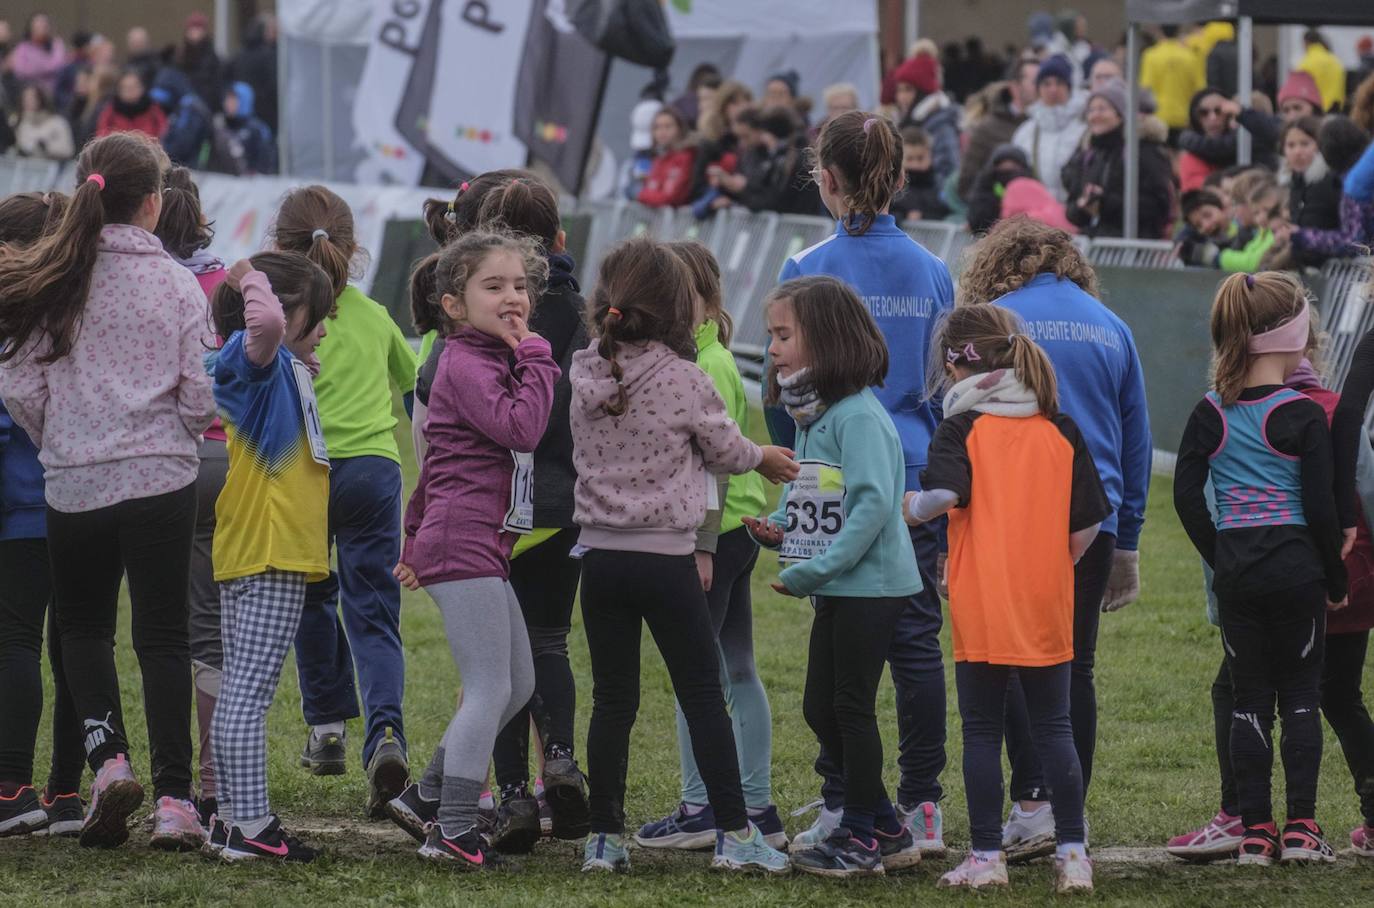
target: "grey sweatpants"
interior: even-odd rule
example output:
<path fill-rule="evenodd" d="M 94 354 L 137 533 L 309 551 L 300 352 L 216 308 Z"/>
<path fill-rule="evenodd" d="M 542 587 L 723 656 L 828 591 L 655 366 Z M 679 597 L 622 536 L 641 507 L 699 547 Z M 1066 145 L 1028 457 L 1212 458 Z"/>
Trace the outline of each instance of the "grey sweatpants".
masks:
<path fill-rule="evenodd" d="M 456 836 L 475 824 L 478 805 L 497 733 L 528 703 L 535 689 L 534 667 L 522 610 L 510 584 L 499 577 L 444 582 L 425 588 L 439 608 L 452 654 L 462 679 L 462 700 L 421 780 L 421 794 L 427 798 L 440 797 L 439 821 L 445 835 Z"/>

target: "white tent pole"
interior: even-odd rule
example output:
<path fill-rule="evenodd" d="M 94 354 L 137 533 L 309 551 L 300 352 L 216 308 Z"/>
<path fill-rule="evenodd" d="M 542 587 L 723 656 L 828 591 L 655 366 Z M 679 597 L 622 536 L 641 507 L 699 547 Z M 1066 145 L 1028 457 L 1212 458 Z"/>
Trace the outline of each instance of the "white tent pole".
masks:
<path fill-rule="evenodd" d="M 278 151 L 278 172 L 283 176 L 291 174 L 290 145 L 288 136 L 290 119 L 287 108 L 287 94 L 289 58 L 285 32 L 281 29 L 279 20 L 278 25 L 276 51 L 277 57 L 277 98 L 278 120 L 277 139 Z"/>
<path fill-rule="evenodd" d="M 230 0 L 214 0 L 214 18 L 213 23 L 214 33 L 213 38 L 216 52 L 222 60 L 227 59 L 229 50 Z"/>
<path fill-rule="evenodd" d="M 1138 75 L 1137 51 L 1139 39 L 1139 26 L 1134 22 L 1129 22 L 1127 30 L 1127 48 L 1126 52 L 1127 84 L 1130 88 L 1126 94 L 1126 105 L 1124 129 L 1125 155 L 1123 229 L 1123 239 L 1136 239 L 1137 233 L 1139 147 L 1137 139 Z"/>
<path fill-rule="evenodd" d="M 919 38 L 920 14 L 920 0 L 906 0 L 905 7 L 905 31 L 906 41 L 901 51 L 904 58 L 911 45 Z"/>
<path fill-rule="evenodd" d="M 1241 16 L 1238 20 L 1237 49 L 1238 57 L 1238 93 L 1241 106 L 1246 108 L 1250 106 L 1253 85 L 1253 19 L 1248 16 Z M 1243 165 L 1251 164 L 1252 159 L 1252 137 L 1247 129 L 1237 128 L 1237 163 Z"/>
<path fill-rule="evenodd" d="M 321 80 L 320 89 L 323 139 L 324 165 L 324 179 L 329 180 L 337 179 L 334 168 L 334 144 L 332 100 L 331 94 L 333 86 L 332 73 L 332 53 L 334 45 L 328 44 L 322 46 Z"/>

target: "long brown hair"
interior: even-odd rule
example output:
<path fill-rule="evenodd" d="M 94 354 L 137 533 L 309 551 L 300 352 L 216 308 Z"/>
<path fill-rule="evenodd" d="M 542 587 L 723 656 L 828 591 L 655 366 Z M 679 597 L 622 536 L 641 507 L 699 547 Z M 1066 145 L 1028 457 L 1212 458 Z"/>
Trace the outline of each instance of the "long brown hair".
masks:
<path fill-rule="evenodd" d="M 162 211 L 153 233 L 162 241 L 164 248 L 179 259 L 188 259 L 196 252 L 207 247 L 213 239 L 212 222 L 208 222 L 203 215 L 198 188 L 189 169 L 178 166 L 173 168 L 165 175 Z"/>
<path fill-rule="evenodd" d="M 422 216 L 430 235 L 438 245 L 443 246 L 462 233 L 477 226 L 480 219 L 479 212 L 486 195 L 494 189 L 500 188 L 516 178 L 534 176 L 530 172 L 518 169 L 503 169 L 485 172 L 460 185 L 452 199 L 430 198 L 423 203 Z"/>
<path fill-rule="evenodd" d="M 754 99 L 752 91 L 743 83 L 733 80 L 727 80 L 720 85 L 709 108 L 701 113 L 698 129 L 703 138 L 717 142 L 730 130 L 727 115 L 728 107 L 740 101 L 750 102 Z"/>
<path fill-rule="evenodd" d="M 318 184 L 290 190 L 281 203 L 273 229 L 275 246 L 282 251 L 300 252 L 321 267 L 330 278 L 336 298 L 344 291 L 350 279 L 361 275 L 365 254 L 356 242 L 353 214 L 347 203 L 333 191 Z"/>
<path fill-rule="evenodd" d="M 642 237 L 627 240 L 613 248 L 602 260 L 596 284 L 588 299 L 588 318 L 598 338 L 598 354 L 610 363 L 611 374 L 619 386 L 616 399 L 604 406 L 610 416 L 622 416 L 628 405 L 628 397 L 622 383 L 623 371 L 616 358 L 616 344 L 649 341 L 660 341 L 683 359 L 694 360 L 697 351 L 691 326 L 693 305 L 691 277 L 687 267 L 667 245 Z"/>
<path fill-rule="evenodd" d="M 129 224 L 149 195 L 161 192 L 162 174 L 154 141 L 139 133 L 115 133 L 88 143 L 79 158 L 76 173 L 77 187 L 58 227 L 29 246 L 5 245 L 0 247 L 0 363 L 12 360 L 39 332 L 47 336 L 52 346 L 40 361 L 50 363 L 69 355 L 87 299 L 98 253 L 101 230 L 107 224 Z M 94 173 L 100 180 L 87 179 Z"/>
<path fill-rule="evenodd" d="M 331 281 L 321 268 L 300 253 L 274 251 L 258 253 L 250 258 L 253 268 L 265 275 L 288 320 L 302 307 L 306 308 L 307 314 L 297 340 L 305 337 L 330 314 L 334 304 Z M 235 331 L 246 330 L 244 296 L 225 281 L 217 286 L 211 298 L 211 315 L 216 333 L 227 340 Z"/>
<path fill-rule="evenodd" d="M 958 306 L 991 302 L 1024 286 L 1039 274 L 1048 273 L 1070 281 L 1092 296 L 1098 296 L 1096 272 L 1066 232 L 1021 215 L 998 221 L 967 253 L 958 286 Z"/>
<path fill-rule="evenodd" d="M 60 223 L 69 201 L 65 194 L 58 192 L 26 192 L 13 194 L 0 200 L 0 244 L 26 245 L 34 242 L 44 235 L 52 232 Z"/>
<path fill-rule="evenodd" d="M 693 290 L 703 299 L 704 319 L 717 323 L 719 342 L 728 349 L 733 332 L 733 319 L 723 307 L 720 270 L 717 260 L 707 247 L 696 241 L 678 241 L 667 243 L 668 247 L 687 267 Z"/>
<path fill-rule="evenodd" d="M 776 287 L 764 301 L 765 314 L 770 306 L 786 303 L 792 307 L 802 345 L 808 356 L 810 381 L 820 399 L 830 405 L 871 386 L 882 386 L 889 368 L 889 349 L 871 314 L 848 284 L 834 277 L 818 275 L 791 279 Z M 770 365 L 766 378 L 766 402 L 773 406 L 779 402 L 781 392 L 776 368 Z"/>
<path fill-rule="evenodd" d="M 878 214 L 888 206 L 903 182 L 901 138 L 892 122 L 880 114 L 854 110 L 831 119 L 822 127 L 815 146 L 815 156 L 820 167 L 832 171 L 838 180 L 847 212 L 844 222 L 846 233 L 863 236 L 872 225 Z M 859 223 L 851 228 L 848 215 L 857 215 Z"/>
<path fill-rule="evenodd" d="M 1298 315 L 1308 302 L 1306 291 L 1296 277 L 1286 272 L 1268 271 L 1249 275 L 1237 273 L 1225 278 L 1218 290 L 1211 310 L 1210 327 L 1213 347 L 1212 366 L 1212 384 L 1224 406 L 1234 404 L 1246 386 L 1245 382 L 1252 358 L 1249 348 L 1250 337 L 1278 327 Z"/>
<path fill-rule="evenodd" d="M 1053 365 L 1044 350 L 1027 334 L 1017 315 L 1005 307 L 989 304 L 959 307 L 948 312 L 936 326 L 928 359 L 927 394 L 932 396 L 954 384 L 945 363 L 962 365 L 974 372 L 989 372 L 1001 369 L 1011 369 L 1019 380 L 1036 395 L 1038 409 L 1049 418 L 1057 413 L 1057 382 Z M 974 356 L 969 356 L 965 351 L 972 349 Z"/>

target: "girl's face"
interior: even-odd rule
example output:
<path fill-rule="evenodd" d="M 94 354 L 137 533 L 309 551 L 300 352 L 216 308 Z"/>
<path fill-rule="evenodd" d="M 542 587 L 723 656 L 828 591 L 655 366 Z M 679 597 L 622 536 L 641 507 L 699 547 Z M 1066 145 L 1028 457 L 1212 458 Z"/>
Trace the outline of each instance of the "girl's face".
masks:
<path fill-rule="evenodd" d="M 718 91 L 717 87 L 702 86 L 697 89 L 696 97 L 699 111 L 704 112 L 710 109 L 714 102 Z"/>
<path fill-rule="evenodd" d="M 676 120 L 670 113 L 660 113 L 654 119 L 651 130 L 652 141 L 657 148 L 666 149 L 681 140 L 682 136 Z"/>
<path fill-rule="evenodd" d="M 775 301 L 769 306 L 766 314 L 770 339 L 768 354 L 780 378 L 787 378 L 811 364 L 796 320 L 794 307 L 790 299 L 783 298 Z"/>
<path fill-rule="evenodd" d="M 33 41 L 38 42 L 43 42 L 48 40 L 51 36 L 51 23 L 49 19 L 46 15 L 39 14 L 34 16 L 30 22 L 30 33 Z"/>
<path fill-rule="evenodd" d="M 1270 228 L 1283 217 L 1281 209 L 1282 197 L 1278 191 L 1273 191 L 1254 199 L 1248 207 L 1252 218 L 1255 225 L 1261 228 Z"/>
<path fill-rule="evenodd" d="M 1121 70 L 1113 58 L 1104 58 L 1097 61 L 1092 68 L 1090 75 L 1090 90 L 1097 91 L 1113 80 L 1124 80 Z"/>
<path fill-rule="evenodd" d="M 287 320 L 286 341 L 287 348 L 297 359 L 306 360 L 314 353 L 327 333 L 326 324 L 329 319 L 323 319 L 316 325 L 302 336 L 306 321 L 310 314 L 308 306 L 298 306 Z"/>
<path fill-rule="evenodd" d="M 1304 99 L 1290 98 L 1281 103 L 1279 110 L 1282 120 L 1286 122 L 1298 119 L 1305 116 L 1315 116 L 1320 113 L 1310 102 Z"/>
<path fill-rule="evenodd" d="M 771 81 L 766 85 L 763 98 L 765 106 L 788 106 L 794 101 L 788 84 L 776 79 Z"/>
<path fill-rule="evenodd" d="M 460 296 L 444 293 L 441 302 L 449 318 L 464 323 L 491 336 L 501 338 L 511 333 L 511 317 L 527 319 L 531 308 L 527 290 L 527 277 L 523 260 L 516 252 L 509 250 L 495 250 L 487 255 L 469 276 Z"/>
<path fill-rule="evenodd" d="M 903 144 L 903 171 L 916 171 L 923 172 L 929 170 L 932 166 L 932 158 L 930 148 L 924 145 Z"/>
<path fill-rule="evenodd" d="M 127 73 L 118 81 L 117 90 L 119 99 L 126 104 L 133 104 L 139 101 L 144 93 L 144 86 L 142 80 L 136 75 L 132 73 Z"/>
<path fill-rule="evenodd" d="M 1085 116 L 1090 132 L 1094 135 L 1105 135 L 1120 127 L 1123 121 L 1121 116 L 1112 105 L 1102 97 L 1093 97 L 1088 105 Z"/>
<path fill-rule="evenodd" d="M 1301 129 L 1293 128 L 1286 133 L 1284 140 L 1283 152 L 1285 160 L 1294 173 L 1305 173 L 1314 160 L 1318 147 L 1316 141 Z"/>
<path fill-rule="evenodd" d="M 726 122 L 733 125 L 740 113 L 750 106 L 750 102 L 742 97 L 731 102 L 725 106 L 724 111 Z"/>
<path fill-rule="evenodd" d="M 913 107 L 916 102 L 917 90 L 915 86 L 904 82 L 900 82 L 895 85 L 894 97 L 897 108 L 904 115 Z"/>
<path fill-rule="evenodd" d="M 1225 213 L 1219 208 L 1213 205 L 1204 205 L 1192 211 L 1188 216 L 1188 222 L 1196 230 L 1206 236 L 1218 235 L 1224 230 L 1226 221 Z"/>

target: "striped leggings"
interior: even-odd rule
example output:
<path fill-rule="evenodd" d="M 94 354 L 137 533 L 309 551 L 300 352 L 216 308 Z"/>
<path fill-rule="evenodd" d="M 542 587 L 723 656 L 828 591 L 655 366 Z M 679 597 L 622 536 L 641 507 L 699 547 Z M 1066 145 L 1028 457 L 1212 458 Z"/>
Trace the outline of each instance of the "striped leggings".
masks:
<path fill-rule="evenodd" d="M 266 717 L 278 684 L 284 659 L 296 635 L 304 603 L 306 574 L 269 570 L 263 573 L 220 583 L 222 641 L 224 657 L 221 687 L 212 725 L 213 752 L 218 785 L 218 809 L 221 817 L 232 822 L 248 823 L 270 815 L 266 775 Z"/>

